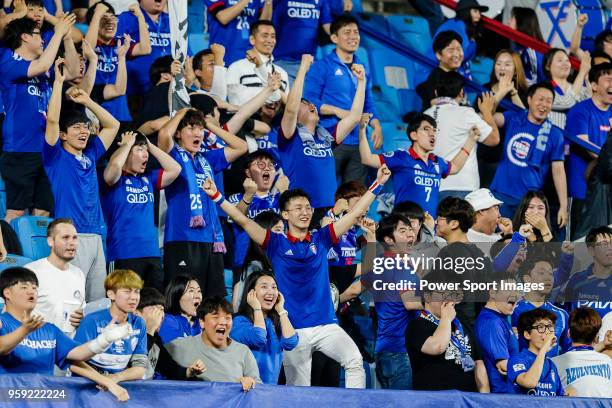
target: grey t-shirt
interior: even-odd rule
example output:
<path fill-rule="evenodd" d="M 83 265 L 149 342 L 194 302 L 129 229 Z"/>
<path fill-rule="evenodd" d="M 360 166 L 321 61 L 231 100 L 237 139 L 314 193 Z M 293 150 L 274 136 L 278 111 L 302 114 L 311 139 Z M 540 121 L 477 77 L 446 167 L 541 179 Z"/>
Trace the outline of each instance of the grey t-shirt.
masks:
<path fill-rule="evenodd" d="M 248 347 L 235 341 L 231 341 L 228 347 L 222 350 L 217 349 L 206 346 L 200 335 L 179 338 L 165 345 L 172 358 L 179 364 L 185 367 L 189 367 L 195 360 L 199 359 L 203 361 L 206 369 L 198 378 L 205 381 L 228 382 L 237 382 L 240 377 L 246 376 L 254 378 L 257 382 L 261 383 L 258 367 L 255 359 L 252 353 Z"/>

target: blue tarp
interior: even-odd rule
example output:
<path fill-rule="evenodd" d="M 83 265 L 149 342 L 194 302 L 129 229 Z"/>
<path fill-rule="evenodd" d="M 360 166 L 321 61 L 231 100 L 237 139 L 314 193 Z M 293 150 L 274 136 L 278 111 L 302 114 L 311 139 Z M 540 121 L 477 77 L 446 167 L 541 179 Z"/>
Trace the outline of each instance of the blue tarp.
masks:
<path fill-rule="evenodd" d="M 612 400 L 602 400 L 558 397 L 552 398 L 491 394 L 462 393 L 457 391 L 429 392 L 377 390 L 349 390 L 334 388 L 296 387 L 261 385 L 247 393 L 242 392 L 239 384 L 165 381 L 145 381 L 129 382 L 122 384 L 130 394 L 130 401 L 126 403 L 118 403 L 110 393 L 98 391 L 92 383 L 80 378 L 68 378 L 33 375 L 1 375 L 0 380 L 0 407 L 26 407 L 41 408 L 49 406 L 58 407 L 98 408 L 113 406 L 158 408 L 167 407 L 171 408 L 222 407 L 284 408 L 303 407 L 307 408 L 342 407 L 359 408 L 403 407 L 416 408 L 426 407 L 445 408 L 459 407 L 514 408 L 532 406 L 546 407 L 581 408 L 612 407 Z M 65 390 L 66 401 L 52 400 L 41 401 L 9 400 L 7 397 L 9 389 L 47 389 Z"/>

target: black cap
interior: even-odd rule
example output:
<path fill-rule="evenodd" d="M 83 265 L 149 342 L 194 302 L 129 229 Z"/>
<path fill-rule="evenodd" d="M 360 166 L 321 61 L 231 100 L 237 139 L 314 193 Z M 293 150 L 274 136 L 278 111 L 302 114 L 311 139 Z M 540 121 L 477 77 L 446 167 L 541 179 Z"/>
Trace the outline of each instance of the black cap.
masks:
<path fill-rule="evenodd" d="M 459 0 L 457 3 L 456 11 L 458 12 L 458 11 L 466 9 L 477 9 L 482 12 L 485 12 L 489 10 L 489 7 L 480 5 L 477 0 Z"/>

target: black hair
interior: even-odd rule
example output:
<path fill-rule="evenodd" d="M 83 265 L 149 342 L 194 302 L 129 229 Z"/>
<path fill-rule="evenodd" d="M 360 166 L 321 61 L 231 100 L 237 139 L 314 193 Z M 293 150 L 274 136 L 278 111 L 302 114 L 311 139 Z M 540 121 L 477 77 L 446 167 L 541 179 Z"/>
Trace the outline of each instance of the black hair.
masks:
<path fill-rule="evenodd" d="M 394 213 L 382 218 L 379 222 L 378 226 L 376 230 L 376 240 L 381 243 L 385 244 L 384 238 L 386 237 L 390 238 L 394 240 L 393 233 L 398 226 L 401 221 L 410 228 L 412 228 L 410 221 L 407 217 L 401 214 L 397 213 Z"/>
<path fill-rule="evenodd" d="M 248 303 L 247 298 L 250 291 L 255 288 L 256 285 L 259 278 L 266 276 L 272 277 L 276 284 L 276 280 L 273 273 L 269 271 L 263 270 L 254 272 L 249 276 L 245 282 L 241 300 L 238 308 L 237 315 L 244 315 L 250 322 L 254 322 L 254 312 L 252 307 Z M 276 333 L 279 338 L 281 337 L 281 332 L 280 317 L 274 307 L 269 311 L 267 313 L 267 317 L 271 319 Z"/>
<path fill-rule="evenodd" d="M 482 16 L 478 23 L 474 24 L 471 13 L 472 8 L 462 8 L 456 12 L 456 19 L 463 21 L 465 25 L 468 38 L 473 38 L 477 39 L 481 36 L 482 24 Z M 480 11 L 481 10 L 477 8 L 473 8 L 476 9 Z"/>
<path fill-rule="evenodd" d="M 198 126 L 205 127 L 205 115 L 199 110 L 191 109 L 186 112 L 184 116 L 179 123 L 177 128 L 177 132 L 188 126 Z"/>
<path fill-rule="evenodd" d="M 552 80 L 552 76 L 550 70 L 550 64 L 551 64 L 554 57 L 558 52 L 562 52 L 569 57 L 568 53 L 563 49 L 559 48 L 552 48 L 544 54 L 542 62 L 542 69 L 547 79 L 548 79 Z"/>
<path fill-rule="evenodd" d="M 612 62 L 612 56 L 611 56 L 603 51 L 597 50 L 596 50 L 591 53 L 591 58 L 593 62 L 595 59 L 596 58 L 601 58 L 606 59 L 609 61 L 607 62 Z"/>
<path fill-rule="evenodd" d="M 208 95 L 201 93 L 194 93 L 190 94 L 190 100 L 191 106 L 204 114 L 204 116 L 210 115 L 214 115 L 214 110 L 218 105 L 214 98 Z"/>
<path fill-rule="evenodd" d="M 84 111 L 69 109 L 71 110 L 63 111 L 61 113 L 59 123 L 60 131 L 67 132 L 68 128 L 73 125 L 81 123 L 90 124 L 91 121 Z"/>
<path fill-rule="evenodd" d="M 330 28 L 330 34 L 332 35 L 337 34 L 340 29 L 351 24 L 356 24 L 359 28 L 359 23 L 357 19 L 349 15 L 344 14 L 335 18 L 332 22 Z"/>
<path fill-rule="evenodd" d="M 606 236 L 612 239 L 612 228 L 604 225 L 604 226 L 597 227 L 590 230 L 587 234 L 585 238 L 586 246 L 592 248 L 597 241 L 597 237 L 601 235 Z"/>
<path fill-rule="evenodd" d="M 22 267 L 12 267 L 6 269 L 0 273 L 0 296 L 4 297 L 4 289 L 9 288 L 19 283 L 31 283 L 37 286 L 39 285 L 38 279 L 35 273 L 29 269 Z"/>
<path fill-rule="evenodd" d="M 541 42 L 545 42 L 540 29 L 540 25 L 535 10 L 530 8 L 524 7 L 514 7 L 511 12 L 512 16 L 515 18 L 517 26 L 517 31 L 521 32 L 535 38 Z"/>
<path fill-rule="evenodd" d="M 260 26 L 269 26 L 274 28 L 274 24 L 269 20 L 262 20 L 260 19 L 250 25 L 249 34 L 251 36 L 255 36 Z"/>
<path fill-rule="evenodd" d="M 258 150 L 248 154 L 244 159 L 244 169 L 246 170 L 250 168 L 251 164 L 255 161 L 262 159 L 267 159 L 271 161 L 274 165 L 276 163 L 274 157 L 267 151 L 258 149 Z"/>
<path fill-rule="evenodd" d="M 457 221 L 462 232 L 467 233 L 474 223 L 475 217 L 475 211 L 468 201 L 455 197 L 447 197 L 439 202 L 437 209 L 437 215 L 446 218 L 448 222 L 453 220 Z"/>
<path fill-rule="evenodd" d="M 517 273 L 517 279 L 521 282 L 525 282 L 525 276 L 530 275 L 537 263 L 542 262 L 548 263 L 554 270 L 555 262 L 553 256 L 549 253 L 545 252 L 544 248 L 540 249 L 532 245 L 527 253 L 526 259 L 520 264 Z M 540 281 L 535 283 L 541 283 Z"/>
<path fill-rule="evenodd" d="M 132 147 L 137 146 L 148 146 L 148 142 L 147 138 L 144 134 L 137 130 L 133 131 L 135 135 L 136 133 L 134 143 Z"/>
<path fill-rule="evenodd" d="M 194 72 L 197 70 L 201 70 L 202 68 L 202 59 L 204 56 L 213 55 L 213 51 L 209 48 L 207 49 L 202 50 L 195 54 L 192 60 L 192 68 Z"/>
<path fill-rule="evenodd" d="M 422 278 L 430 283 L 462 283 L 461 275 L 456 273 L 451 269 L 446 268 L 442 267 L 434 267 Z M 428 285 L 423 288 L 422 292 L 423 298 L 423 302 L 425 302 L 424 294 L 435 292 L 436 285 Z M 458 285 L 459 289 L 462 285 Z"/>
<path fill-rule="evenodd" d="M 464 88 L 465 81 L 463 76 L 457 72 L 453 71 L 449 71 L 440 74 L 439 81 L 435 85 L 435 91 L 437 97 L 446 97 L 455 98 L 459 96 L 461 92 Z"/>
<path fill-rule="evenodd" d="M 92 20 L 95 10 L 96 6 L 101 3 L 106 6 L 108 7 L 108 9 L 105 13 L 110 13 L 114 15 L 116 15 L 116 14 L 115 10 L 111 4 L 104 0 L 100 0 L 92 5 L 93 6 L 89 7 L 86 13 L 86 20 L 87 24 L 90 24 Z"/>
<path fill-rule="evenodd" d="M 424 216 L 425 214 L 423 209 L 418 203 L 411 201 L 405 201 L 395 204 L 394 209 L 393 207 L 392 213 L 400 214 L 410 219 L 417 219 L 421 223 L 423 223 L 425 218 Z"/>
<path fill-rule="evenodd" d="M 149 69 L 149 78 L 151 85 L 155 86 L 161 79 L 161 75 L 165 73 L 170 74 L 171 72 L 171 66 L 173 59 L 171 55 L 167 55 L 158 58 L 153 62 Z"/>
<path fill-rule="evenodd" d="M 140 298 L 139 303 L 136 310 L 141 310 L 147 307 L 152 306 L 156 306 L 160 305 L 165 307 L 165 299 L 162 293 L 155 288 L 151 287 L 145 287 L 140 290 Z"/>
<path fill-rule="evenodd" d="M 517 228 L 526 223 L 525 218 L 525 214 L 532 199 L 537 198 L 541 200 L 544 203 L 546 212 L 545 218 L 547 224 L 550 229 L 551 224 L 550 219 L 550 209 L 549 204 L 547 198 L 543 192 L 539 191 L 528 191 L 523 197 L 513 217 L 512 222 L 514 227 Z M 537 228 L 533 228 L 534 233 L 536 236 L 536 241 L 542 241 L 542 237 L 541 233 Z"/>
<path fill-rule="evenodd" d="M 264 270 L 272 271 L 272 265 L 264 250 L 255 242 L 251 240 L 243 263 L 244 267 L 242 272 L 243 276 L 246 276 L 247 271 L 251 263 L 256 261 L 260 262 Z M 283 221 L 282 217 L 277 213 L 271 210 L 267 210 L 258 214 L 254 219 L 257 224 L 266 230 L 270 229 L 278 223 Z"/>
<path fill-rule="evenodd" d="M 595 37 L 594 43 L 595 45 L 595 51 L 599 51 L 605 53 L 604 48 L 604 43 L 607 41 L 612 41 L 612 30 L 605 30 L 601 32 Z"/>
<path fill-rule="evenodd" d="M 416 113 L 406 118 L 409 124 L 407 127 L 406 133 L 408 137 L 411 142 L 410 134 L 417 131 L 423 121 L 427 122 L 435 128 L 438 127 L 434 118 L 426 114 L 422 113 Z"/>
<path fill-rule="evenodd" d="M 520 336 L 524 337 L 524 332 L 530 332 L 532 329 L 534 324 L 542 320 L 548 319 L 555 325 L 557 318 L 556 314 L 551 311 L 540 308 L 536 308 L 526 312 L 521 313 L 518 320 L 517 327 L 519 335 Z"/>
<path fill-rule="evenodd" d="M 44 2 L 44 0 L 26 0 L 25 3 L 27 7 L 45 7 Z M 12 1 L 11 3 L 11 7 L 14 11 L 14 1 Z"/>
<path fill-rule="evenodd" d="M 289 189 L 282 193 L 279 199 L 279 207 L 281 211 L 287 211 L 290 201 L 296 198 L 306 198 L 310 203 L 310 198 L 308 194 L 304 190 L 300 189 Z"/>
<path fill-rule="evenodd" d="M 338 187 L 335 193 L 334 198 L 335 202 L 341 199 L 351 200 L 350 199 L 363 196 L 367 191 L 367 187 L 360 181 L 352 180 L 354 181 L 349 181 L 342 184 Z"/>
<path fill-rule="evenodd" d="M 443 31 L 439 33 L 436 37 L 433 42 L 433 49 L 435 53 L 442 53 L 443 50 L 450 45 L 453 40 L 457 40 L 462 45 L 462 38 L 457 32 L 450 30 L 447 31 Z"/>
<path fill-rule="evenodd" d="M 535 93 L 536 93 L 538 89 L 545 89 L 549 90 L 552 93 L 553 97 L 553 101 L 555 96 L 555 91 L 551 83 L 549 82 L 539 82 L 530 86 L 527 91 L 527 96 L 532 98 Z"/>
<path fill-rule="evenodd" d="M 73 220 L 70 218 L 56 218 L 48 224 L 46 234 L 47 232 L 47 237 L 51 237 L 54 233 L 55 227 L 60 224 L 67 224 L 75 226 L 74 225 Z"/>
<path fill-rule="evenodd" d="M 165 307 L 166 313 L 174 315 L 179 315 L 183 312 L 180 307 L 180 299 L 187 289 L 189 282 L 194 281 L 199 282 L 196 277 L 187 275 L 178 275 L 170 280 L 165 291 Z"/>
<path fill-rule="evenodd" d="M 215 296 L 204 299 L 202 303 L 198 306 L 196 314 L 198 319 L 204 320 L 206 315 L 212 313 L 216 312 L 220 310 L 225 312 L 229 314 L 233 313 L 233 308 L 231 304 L 224 298 L 220 296 Z"/>
<path fill-rule="evenodd" d="M 569 332 L 572 342 L 577 343 L 592 344 L 596 339 L 599 331 L 602 325 L 602 319 L 598 312 L 589 307 L 580 307 L 573 310 L 569 317 Z"/>
<path fill-rule="evenodd" d="M 22 41 L 21 36 L 24 34 L 32 34 L 37 28 L 36 22 L 26 17 L 14 20 L 7 24 L 5 28 L 3 40 L 6 47 L 13 51 L 20 47 L 22 45 Z"/>
<path fill-rule="evenodd" d="M 612 74 L 612 63 L 608 62 L 609 63 L 603 63 L 593 66 L 589 72 L 589 83 L 597 83 L 602 76 Z"/>

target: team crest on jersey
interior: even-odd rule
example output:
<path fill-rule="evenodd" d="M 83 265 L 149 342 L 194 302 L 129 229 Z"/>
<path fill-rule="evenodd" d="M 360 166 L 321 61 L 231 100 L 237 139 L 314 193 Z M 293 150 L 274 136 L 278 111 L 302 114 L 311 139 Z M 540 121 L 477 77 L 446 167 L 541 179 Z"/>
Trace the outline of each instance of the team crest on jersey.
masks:
<path fill-rule="evenodd" d="M 317 249 L 315 244 L 313 243 L 312 242 L 309 246 L 309 250 L 314 254 L 316 255 L 317 253 Z"/>
<path fill-rule="evenodd" d="M 144 182 L 144 183 L 149 184 L 149 181 L 147 176 L 143 176 L 142 179 Z"/>
<path fill-rule="evenodd" d="M 81 300 L 83 300 L 83 296 L 80 290 L 79 291 L 78 289 L 73 292 L 73 298 Z"/>
<path fill-rule="evenodd" d="M 513 365 L 513 370 L 516 371 L 525 370 L 526 368 L 524 364 L 520 363 L 518 364 Z"/>
<path fill-rule="evenodd" d="M 393 157 L 395 152 L 391 151 L 392 152 L 387 152 L 383 153 L 383 156 L 388 157 Z"/>
<path fill-rule="evenodd" d="M 436 174 L 437 173 L 441 172 L 440 171 L 439 164 L 436 163 L 434 166 Z"/>
<path fill-rule="evenodd" d="M 530 149 L 532 143 L 535 139 L 533 135 L 523 132 L 522 132 L 512 136 L 507 145 L 507 155 L 510 161 L 515 165 L 521 167 L 526 167 L 527 165 L 526 159 L 527 159 Z"/>
<path fill-rule="evenodd" d="M 124 341 L 122 340 L 117 340 L 114 344 L 114 350 L 116 353 L 120 353 L 124 352 Z"/>

